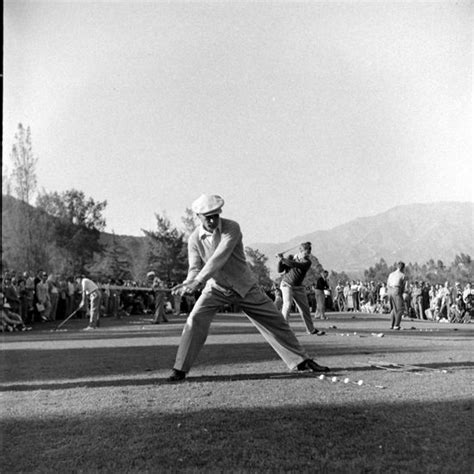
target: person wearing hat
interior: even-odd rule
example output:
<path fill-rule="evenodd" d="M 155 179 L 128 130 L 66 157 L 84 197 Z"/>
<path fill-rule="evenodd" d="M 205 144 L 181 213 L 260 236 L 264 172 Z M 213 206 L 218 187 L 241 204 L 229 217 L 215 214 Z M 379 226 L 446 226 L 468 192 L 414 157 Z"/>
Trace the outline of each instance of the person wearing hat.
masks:
<path fill-rule="evenodd" d="M 278 262 L 277 271 L 284 274 L 280 286 L 283 300 L 282 313 L 288 323 L 293 302 L 294 302 L 305 325 L 307 334 L 324 335 L 325 332 L 315 328 L 311 317 L 311 313 L 306 290 L 303 284 L 306 275 L 312 264 L 310 258 L 312 247 L 310 242 L 305 242 L 300 245 L 298 254 L 285 258 L 281 253 L 277 254 Z"/>
<path fill-rule="evenodd" d="M 148 284 L 150 284 L 154 293 L 154 306 L 155 308 L 154 317 L 151 324 L 158 324 L 161 322 L 168 322 L 165 313 L 165 293 L 163 290 L 163 283 L 160 278 L 159 279 L 154 271 L 149 271 L 147 275 Z"/>
<path fill-rule="evenodd" d="M 184 380 L 206 340 L 212 320 L 219 308 L 226 304 L 236 304 L 241 308 L 264 337 L 290 369 L 328 372 L 328 368 L 319 365 L 311 359 L 302 347 L 286 321 L 270 299 L 258 285 L 257 281 L 246 260 L 240 227 L 237 222 L 219 217 L 225 201 L 218 195 L 202 195 L 192 203 L 192 210 L 197 214 L 200 224 L 189 237 L 188 244 L 189 271 L 186 280 L 172 289 L 172 293 L 186 294 L 201 290 L 201 294 L 188 317 L 183 330 L 173 369 L 168 381 L 175 382 Z"/>

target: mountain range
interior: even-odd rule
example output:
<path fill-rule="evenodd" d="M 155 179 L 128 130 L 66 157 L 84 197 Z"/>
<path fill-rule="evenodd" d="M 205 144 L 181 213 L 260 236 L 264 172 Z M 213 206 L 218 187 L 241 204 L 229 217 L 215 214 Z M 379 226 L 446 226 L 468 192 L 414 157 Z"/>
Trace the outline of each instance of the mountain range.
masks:
<path fill-rule="evenodd" d="M 447 265 L 451 264 L 457 255 L 464 254 L 474 257 L 474 202 L 439 202 L 437 203 L 402 205 L 373 216 L 357 218 L 351 221 L 328 230 L 319 230 L 303 235 L 296 236 L 288 241 L 276 243 L 244 243 L 253 249 L 258 250 L 268 257 L 267 264 L 272 275 L 276 275 L 276 261 L 275 254 L 297 246 L 302 242 L 312 242 L 313 253 L 325 269 L 343 272 L 354 277 L 383 259 L 390 265 L 397 261 L 401 260 L 422 265 L 432 259 L 436 262 L 440 260 Z M 145 272 L 147 253 L 147 237 L 120 235 L 100 232 L 100 242 L 105 249 L 111 249 L 118 245 L 124 249 L 132 274 L 136 276 Z M 22 229 L 17 230 L 20 234 L 12 233 L 18 201 L 10 196 L 2 196 L 2 252 L 8 247 L 21 238 Z M 42 242 L 46 246 L 55 245 L 56 236 L 50 235 L 48 242 Z M 35 215 L 45 214 L 38 209 L 28 206 Z M 54 229 L 54 218 L 50 216 L 48 227 Z M 101 266 L 103 258 L 98 254 L 96 265 Z M 288 253 L 297 253 L 297 249 Z"/>
<path fill-rule="evenodd" d="M 383 258 L 389 265 L 400 260 L 413 263 L 423 264 L 432 259 L 448 264 L 452 263 L 456 255 L 463 253 L 474 257 L 474 202 L 441 202 L 425 204 L 414 204 L 399 206 L 374 216 L 357 218 L 347 223 L 328 230 L 320 230 L 298 236 L 286 242 L 274 243 L 254 243 L 249 246 L 260 251 L 268 257 L 267 265 L 274 274 L 276 267 L 275 254 L 306 241 L 312 242 L 313 252 L 325 269 L 354 274 L 359 273 L 372 266 Z M 297 253 L 296 249 L 288 253 Z"/>

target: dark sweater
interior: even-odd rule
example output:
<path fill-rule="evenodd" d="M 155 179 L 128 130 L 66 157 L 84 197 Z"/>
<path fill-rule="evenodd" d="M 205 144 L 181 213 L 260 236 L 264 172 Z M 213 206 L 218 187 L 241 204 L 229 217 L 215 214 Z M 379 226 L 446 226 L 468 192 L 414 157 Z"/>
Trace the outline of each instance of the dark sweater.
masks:
<path fill-rule="evenodd" d="M 329 286 L 327 281 L 321 276 L 320 276 L 317 281 L 316 284 L 316 289 L 319 290 L 323 291 L 329 289 Z"/>
<path fill-rule="evenodd" d="M 282 258 L 278 263 L 278 272 L 285 272 L 282 281 L 292 286 L 301 286 L 305 277 L 307 272 L 311 266 L 311 262 L 307 257 L 302 261 L 298 261 L 290 259 Z"/>

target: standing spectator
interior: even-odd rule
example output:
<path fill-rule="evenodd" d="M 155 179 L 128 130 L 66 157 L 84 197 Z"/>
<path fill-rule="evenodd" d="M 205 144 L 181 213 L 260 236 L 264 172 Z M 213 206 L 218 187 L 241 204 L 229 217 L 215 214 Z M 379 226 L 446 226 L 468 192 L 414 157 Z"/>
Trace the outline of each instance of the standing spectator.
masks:
<path fill-rule="evenodd" d="M 403 295 L 406 291 L 407 281 L 404 273 L 405 265 L 401 260 L 397 265 L 397 269 L 389 274 L 387 282 L 388 293 L 391 311 L 391 328 L 397 330 L 401 330 L 401 320 L 404 310 L 404 304 Z"/>
<path fill-rule="evenodd" d="M 46 272 L 42 271 L 40 275 L 40 279 L 36 285 L 36 292 L 37 302 L 36 307 L 41 320 L 44 321 L 50 321 L 51 301 L 50 303 L 49 289 L 47 281 L 48 276 Z"/>
<path fill-rule="evenodd" d="M 162 281 L 156 274 L 153 270 L 147 273 L 148 285 L 150 283 L 155 296 L 155 300 L 154 317 L 151 324 L 158 324 L 161 322 L 168 322 L 165 312 L 165 305 L 166 295 L 164 291 L 164 285 Z"/>
<path fill-rule="evenodd" d="M 68 292 L 67 281 L 64 275 L 60 275 L 57 279 L 57 284 L 59 296 L 58 302 L 57 315 L 57 319 L 65 319 L 67 316 L 67 294 Z"/>
<path fill-rule="evenodd" d="M 49 318 L 52 322 L 56 320 L 59 296 L 59 291 L 57 285 L 57 280 L 55 274 L 50 274 L 47 279 L 49 297 L 51 305 Z"/>
<path fill-rule="evenodd" d="M 388 298 L 387 289 L 385 283 L 382 282 L 380 286 L 379 293 L 379 302 L 382 307 L 386 306 Z"/>
<path fill-rule="evenodd" d="M 354 310 L 354 306 L 352 297 L 351 288 L 351 282 L 347 281 L 344 287 L 345 306 L 346 310 L 350 312 Z"/>
<path fill-rule="evenodd" d="M 67 291 L 66 295 L 67 303 L 67 310 L 66 308 L 67 317 L 73 312 L 75 307 L 76 307 L 75 302 L 75 298 L 76 288 L 74 284 L 74 278 L 70 276 L 70 277 L 67 278 Z"/>
<path fill-rule="evenodd" d="M 415 281 L 412 289 L 411 296 L 411 303 L 415 317 L 420 320 L 425 319 L 424 311 L 423 308 L 423 304 L 422 289 L 418 281 Z"/>
<path fill-rule="evenodd" d="M 19 298 L 19 314 L 22 320 L 27 324 L 29 320 L 29 311 L 28 292 L 26 288 L 26 282 L 24 278 L 20 278 L 18 281 L 18 287 L 17 291 Z"/>
<path fill-rule="evenodd" d="M 342 312 L 346 311 L 346 307 L 344 293 L 344 286 L 342 281 L 338 281 L 338 283 L 336 286 L 336 303 L 337 311 Z"/>
<path fill-rule="evenodd" d="M 359 312 L 360 310 L 359 289 L 359 285 L 354 279 L 351 283 L 350 288 L 350 293 L 352 301 L 353 309 L 354 312 Z"/>
<path fill-rule="evenodd" d="M 427 319 L 426 313 L 430 306 L 430 302 L 429 291 L 428 285 L 423 281 L 421 282 L 422 302 L 423 319 Z"/>
<path fill-rule="evenodd" d="M 316 302 L 316 310 L 315 319 L 323 319 L 321 320 L 327 319 L 325 314 L 326 304 L 326 297 L 325 292 L 329 289 L 329 285 L 327 280 L 328 274 L 327 270 L 323 270 L 316 282 L 315 294 Z"/>
<path fill-rule="evenodd" d="M 28 315 L 26 321 L 28 324 L 34 322 L 34 310 L 35 288 L 35 279 L 31 275 L 29 271 L 23 273 L 23 277 L 25 281 L 25 285 L 27 297 L 28 307 Z"/>

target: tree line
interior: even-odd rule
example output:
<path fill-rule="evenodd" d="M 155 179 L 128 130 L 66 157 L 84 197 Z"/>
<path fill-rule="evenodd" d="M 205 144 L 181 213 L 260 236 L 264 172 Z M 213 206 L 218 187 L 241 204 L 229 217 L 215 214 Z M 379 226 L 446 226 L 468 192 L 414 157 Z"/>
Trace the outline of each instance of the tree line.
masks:
<path fill-rule="evenodd" d="M 125 243 L 126 237 L 103 234 L 107 222 L 103 214 L 107 206 L 107 201 L 97 201 L 75 188 L 61 192 L 44 190 L 37 192 L 37 181 L 36 168 L 38 160 L 33 151 L 31 130 L 19 123 L 10 155 L 12 166 L 11 173 L 2 163 L 2 184 L 5 195 L 2 200 L 2 235 L 1 258 L 2 272 L 9 269 L 34 271 L 39 269 L 67 275 L 88 274 L 97 278 L 112 278 L 126 280 L 143 280 L 147 271 L 153 268 L 164 281 L 177 282 L 185 278 L 187 270 L 187 239 L 198 223 L 190 209 L 185 210 L 180 227 L 175 226 L 165 215 L 156 214 L 156 227 L 152 230 L 142 230 L 146 244 L 133 253 Z M 465 282 L 472 278 L 473 263 L 469 255 L 460 254 L 448 267 L 443 262 L 431 260 L 423 265 L 408 263 L 406 268 L 410 278 L 431 283 L 441 283 L 446 280 Z M 270 287 L 273 283 L 267 264 L 268 258 L 258 250 L 246 246 L 245 251 L 250 266 L 262 286 Z M 366 280 L 385 281 L 395 264 L 390 266 L 382 259 L 363 273 Z M 314 256 L 313 264 L 307 275 L 306 284 L 314 284 L 322 271 L 322 266 Z M 333 285 L 350 279 L 347 274 L 330 271 L 330 280 Z M 35 206 L 31 203 L 36 194 Z"/>

